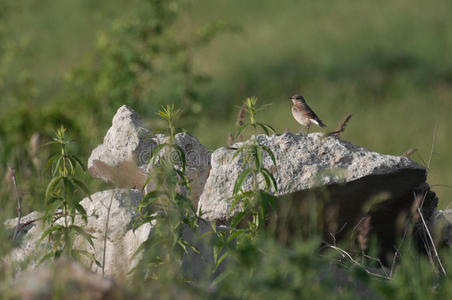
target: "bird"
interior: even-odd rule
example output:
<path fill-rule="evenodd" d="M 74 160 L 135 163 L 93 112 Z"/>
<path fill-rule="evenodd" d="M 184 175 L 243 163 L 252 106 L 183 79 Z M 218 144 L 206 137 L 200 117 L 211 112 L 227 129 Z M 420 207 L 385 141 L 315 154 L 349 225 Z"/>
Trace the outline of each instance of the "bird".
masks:
<path fill-rule="evenodd" d="M 309 130 L 312 123 L 321 127 L 327 127 L 320 119 L 316 114 L 308 105 L 305 100 L 303 96 L 295 94 L 288 99 L 293 102 L 292 110 L 292 114 L 296 121 L 300 124 L 306 128 L 306 134 Z"/>

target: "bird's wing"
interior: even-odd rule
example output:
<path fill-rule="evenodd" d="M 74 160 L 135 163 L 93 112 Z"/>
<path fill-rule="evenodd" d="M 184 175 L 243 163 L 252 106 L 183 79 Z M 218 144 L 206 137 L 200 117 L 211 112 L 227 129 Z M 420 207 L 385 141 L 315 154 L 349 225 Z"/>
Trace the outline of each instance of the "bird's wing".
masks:
<path fill-rule="evenodd" d="M 318 123 L 317 125 L 321 126 L 322 127 L 326 126 L 315 113 L 307 104 L 304 104 L 304 108 L 302 111 L 304 117 L 312 120 Z"/>

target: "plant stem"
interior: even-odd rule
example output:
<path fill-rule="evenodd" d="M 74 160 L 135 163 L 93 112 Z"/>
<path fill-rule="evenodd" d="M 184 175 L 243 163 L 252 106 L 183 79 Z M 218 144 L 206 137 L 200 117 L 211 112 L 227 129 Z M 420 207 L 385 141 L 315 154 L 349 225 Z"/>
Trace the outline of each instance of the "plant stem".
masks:
<path fill-rule="evenodd" d="M 106 254 L 106 250 L 108 235 L 109 222 L 110 214 L 111 207 L 113 198 L 116 191 L 116 189 L 112 194 L 109 205 L 107 211 L 107 217 L 105 226 L 105 230 L 103 248 L 102 269 L 102 275 L 106 274 L 105 273 L 105 266 Z"/>
<path fill-rule="evenodd" d="M 17 200 L 17 212 L 18 216 L 17 225 L 16 225 L 12 239 L 15 240 L 17 236 L 19 230 L 22 214 L 22 209 L 21 204 L 22 200 L 20 195 L 18 191 L 16 176 L 15 168 L 13 167 L 8 167 L 13 184 L 14 187 Z"/>

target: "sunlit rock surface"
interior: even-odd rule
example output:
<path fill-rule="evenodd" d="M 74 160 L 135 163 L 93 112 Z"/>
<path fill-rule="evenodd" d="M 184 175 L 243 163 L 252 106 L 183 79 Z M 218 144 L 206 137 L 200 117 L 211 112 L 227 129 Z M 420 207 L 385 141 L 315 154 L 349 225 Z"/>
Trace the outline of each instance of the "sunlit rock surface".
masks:
<path fill-rule="evenodd" d="M 131 108 L 125 105 L 120 107 L 113 118 L 112 125 L 105 135 L 103 143 L 96 147 L 92 152 L 88 161 L 88 170 L 92 176 L 108 182 L 112 182 L 117 186 L 123 188 L 134 188 L 141 189 L 143 186 L 149 173 L 153 170 L 154 166 L 149 160 L 150 153 L 157 145 L 168 142 L 168 137 L 162 134 L 157 134 L 151 130 L 144 128 L 140 116 Z M 195 205 L 202 191 L 209 172 L 210 159 L 210 155 L 206 148 L 200 144 L 197 138 L 187 133 L 183 132 L 176 134 L 175 139 L 176 144 L 184 150 L 186 161 L 186 174 L 191 182 L 191 195 Z M 173 151 L 168 154 L 170 160 L 180 167 L 180 161 L 177 152 Z M 150 186 L 153 186 L 153 182 L 150 182 Z"/>

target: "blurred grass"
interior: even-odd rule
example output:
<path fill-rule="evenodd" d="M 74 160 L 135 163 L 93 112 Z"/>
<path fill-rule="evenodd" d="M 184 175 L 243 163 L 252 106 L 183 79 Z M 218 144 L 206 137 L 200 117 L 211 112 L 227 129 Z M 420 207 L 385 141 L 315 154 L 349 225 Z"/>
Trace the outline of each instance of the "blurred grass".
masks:
<path fill-rule="evenodd" d="M 411 147 L 420 149 L 412 158 L 427 166 L 433 142 L 434 148 L 428 180 L 431 185 L 439 184 L 450 185 L 452 179 L 449 154 L 452 149 L 452 142 L 446 137 L 452 126 L 449 116 L 452 111 L 452 58 L 449 54 L 452 49 L 452 3 L 448 1 L 434 1 L 427 3 L 419 1 L 382 1 L 377 3 L 355 1 L 337 2 L 281 1 L 277 2 L 247 1 L 220 1 L 199 4 L 199 18 L 222 18 L 227 22 L 235 22 L 243 26 L 243 35 L 222 37 L 200 56 L 199 67 L 213 74 L 214 81 L 207 92 L 211 102 L 219 111 L 210 113 L 226 119 L 234 105 L 245 95 L 258 95 L 263 102 L 272 103 L 272 108 L 265 112 L 263 118 L 281 132 L 286 128 L 296 132 L 299 128 L 291 116 L 287 97 L 295 93 L 303 93 L 313 108 L 332 129 L 348 113 L 353 113 L 353 119 L 342 138 L 377 152 L 399 155 Z M 196 133 L 204 144 L 217 146 L 223 145 L 233 122 L 220 122 L 215 116 L 214 121 L 206 119 Z M 447 205 L 452 194 L 450 187 L 435 187 L 443 206 Z"/>
<path fill-rule="evenodd" d="M 263 113 L 262 118 L 282 133 L 287 127 L 292 131 L 300 130 L 291 116 L 287 97 L 295 93 L 304 93 L 308 102 L 331 129 L 349 112 L 354 115 L 342 138 L 377 152 L 399 155 L 411 147 L 420 149 L 412 158 L 425 165 L 428 163 L 433 142 L 434 148 L 428 180 L 430 184 L 452 185 L 451 161 L 452 143 L 447 137 L 452 128 L 449 115 L 452 111 L 452 4 L 449 0 L 422 1 L 416 0 L 378 1 L 303 1 L 285 0 L 277 1 L 200 0 L 192 3 L 189 12 L 193 26 L 212 21 L 221 21 L 242 26 L 241 33 L 223 35 L 206 48 L 195 53 L 195 67 L 212 76 L 212 81 L 201 89 L 200 100 L 202 110 L 190 130 L 211 150 L 227 143 L 227 134 L 233 129 L 235 116 L 241 101 L 248 96 L 258 96 L 262 103 L 272 103 L 272 107 Z M 40 93 L 35 100 L 37 105 L 51 101 L 63 87 L 65 75 L 95 49 L 97 33 L 109 27 L 112 20 L 123 13 L 134 4 L 117 1 L 102 3 L 92 0 L 74 1 L 68 0 L 35 2 L 26 0 L 21 3 L 23 9 L 15 19 L 15 30 L 29 39 L 31 51 L 27 62 Z M 452 195 L 452 188 L 440 186 L 433 188 L 439 194 L 442 208 L 448 204 Z M 158 94 L 169 103 L 179 101 L 171 97 L 174 93 L 169 91 Z M 152 125 L 153 113 L 140 112 Z M 82 145 L 87 150 L 94 148 L 95 144 Z"/>

